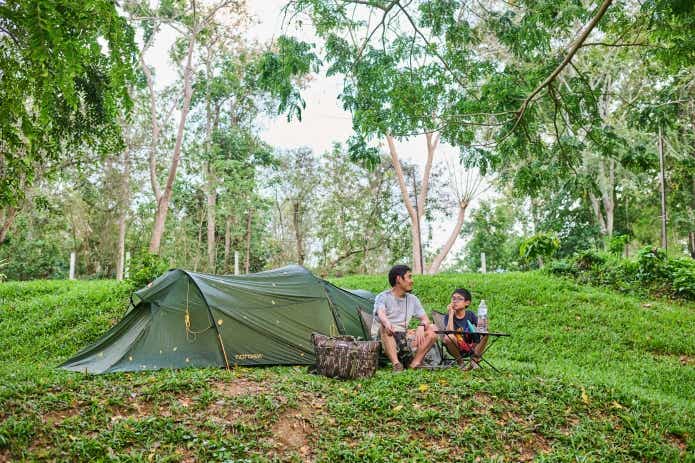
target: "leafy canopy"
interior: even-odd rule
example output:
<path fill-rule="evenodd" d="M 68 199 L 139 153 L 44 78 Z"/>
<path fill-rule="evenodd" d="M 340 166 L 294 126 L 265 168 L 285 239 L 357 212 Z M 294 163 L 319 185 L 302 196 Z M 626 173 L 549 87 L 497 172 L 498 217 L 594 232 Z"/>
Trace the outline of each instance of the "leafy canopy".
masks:
<path fill-rule="evenodd" d="M 23 198 L 23 190 L 36 176 L 38 170 L 48 162 L 86 146 L 110 151 L 119 147 L 120 135 L 116 122 L 118 116 L 130 107 L 126 84 L 132 79 L 135 60 L 135 50 L 132 30 L 118 13 L 114 2 L 107 0 L 88 0 L 80 2 L 65 0 L 9 0 L 0 3 L 0 144 L 0 206 L 14 205 Z"/>

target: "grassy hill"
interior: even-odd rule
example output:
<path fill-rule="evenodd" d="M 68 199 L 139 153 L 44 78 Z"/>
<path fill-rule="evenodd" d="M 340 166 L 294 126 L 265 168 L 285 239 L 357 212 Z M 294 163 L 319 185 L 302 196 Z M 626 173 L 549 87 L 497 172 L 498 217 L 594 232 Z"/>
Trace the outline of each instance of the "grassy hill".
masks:
<path fill-rule="evenodd" d="M 0 410 L 0 460 L 101 461 L 679 461 L 695 461 L 695 305 L 634 298 L 535 273 L 417 276 L 415 291 L 427 309 L 443 309 L 453 288 L 464 285 L 473 291 L 475 307 L 482 297 L 488 302 L 491 329 L 513 333 L 495 345 L 488 356 L 504 372 L 501 376 L 488 369 L 464 373 L 454 369 L 440 372 L 411 371 L 395 376 L 387 368 L 365 381 L 343 382 L 306 374 L 304 368 L 294 367 L 183 370 L 90 376 L 59 371 L 53 367 L 96 338 L 124 314 L 128 300 L 127 286 L 112 281 L 0 283 Z M 385 276 L 361 276 L 334 280 L 339 286 L 380 291 L 386 287 Z"/>

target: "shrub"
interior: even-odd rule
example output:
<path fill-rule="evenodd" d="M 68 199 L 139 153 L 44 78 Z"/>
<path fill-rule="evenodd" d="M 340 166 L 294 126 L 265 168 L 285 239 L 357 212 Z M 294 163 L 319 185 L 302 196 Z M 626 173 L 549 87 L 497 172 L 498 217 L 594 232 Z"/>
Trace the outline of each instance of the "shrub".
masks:
<path fill-rule="evenodd" d="M 612 254 L 619 256 L 623 254 L 625 247 L 629 242 L 630 238 L 629 235 L 623 235 L 617 235 L 613 236 L 608 240 L 607 247 L 608 251 Z"/>
<path fill-rule="evenodd" d="M 573 276 L 577 274 L 577 270 L 572 259 L 559 259 L 551 262 L 547 267 L 547 272 L 558 275 L 571 275 Z"/>
<path fill-rule="evenodd" d="M 598 251 L 593 249 L 589 249 L 575 254 L 574 259 L 576 265 L 579 270 L 588 270 L 595 266 L 603 265 L 606 261 L 606 256 Z"/>
<path fill-rule="evenodd" d="M 158 255 L 147 252 L 141 252 L 131 259 L 129 266 L 129 276 L 128 281 L 134 289 L 138 289 L 145 286 L 165 272 L 169 269 L 169 265 L 167 261 Z"/>
<path fill-rule="evenodd" d="M 639 251 L 636 260 L 628 259 L 591 249 L 577 253 L 570 259 L 556 261 L 548 266 L 547 271 L 552 274 L 569 276 L 582 283 L 608 287 L 624 292 L 642 294 L 668 295 L 672 297 L 695 300 L 695 260 L 687 258 L 669 259 L 663 250 L 655 247 L 645 247 Z"/>
<path fill-rule="evenodd" d="M 548 258 L 552 256 L 560 248 L 560 243 L 557 236 L 545 233 L 539 233 L 523 241 L 519 249 L 520 257 L 527 262 L 531 262 L 537 259 Z"/>
<path fill-rule="evenodd" d="M 671 259 L 668 264 L 668 270 L 672 280 L 673 290 L 682 297 L 695 300 L 695 260 L 688 258 Z"/>
<path fill-rule="evenodd" d="M 665 251 L 655 247 L 649 247 L 641 248 L 638 253 L 637 264 L 638 262 L 638 271 L 637 275 L 639 279 L 648 282 L 652 282 L 662 280 L 667 278 L 668 274 L 666 266 L 667 258 Z"/>

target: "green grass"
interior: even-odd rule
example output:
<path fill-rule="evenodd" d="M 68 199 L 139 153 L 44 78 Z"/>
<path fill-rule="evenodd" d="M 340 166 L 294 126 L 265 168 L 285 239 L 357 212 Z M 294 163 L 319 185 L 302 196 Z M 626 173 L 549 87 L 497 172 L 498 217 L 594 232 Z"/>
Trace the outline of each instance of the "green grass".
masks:
<path fill-rule="evenodd" d="M 99 336 L 125 313 L 128 299 L 127 287 L 112 281 L 0 283 L 0 417 L 0 461 L 440 461 L 695 461 L 695 337 L 695 305 L 634 298 L 533 272 L 496 275 L 450 275 L 416 277 L 416 292 L 427 309 L 444 309 L 452 289 L 462 285 L 472 290 L 476 302 L 487 299 L 491 329 L 512 333 L 492 347 L 488 358 L 504 371 L 500 376 L 488 369 L 465 373 L 455 370 L 437 372 L 411 371 L 395 376 L 387 369 L 380 370 L 371 380 L 344 382 L 306 374 L 304 368 L 285 367 L 225 370 L 199 369 L 90 376 L 57 370 L 53 367 Z M 360 276 L 334 280 L 339 286 L 379 291 L 385 288 L 385 276 Z"/>

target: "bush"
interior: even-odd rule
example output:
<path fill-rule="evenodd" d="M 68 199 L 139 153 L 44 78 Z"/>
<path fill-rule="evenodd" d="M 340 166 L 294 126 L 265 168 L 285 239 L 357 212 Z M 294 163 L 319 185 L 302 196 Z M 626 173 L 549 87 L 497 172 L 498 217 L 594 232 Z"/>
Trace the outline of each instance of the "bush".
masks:
<path fill-rule="evenodd" d="M 630 238 L 629 235 L 616 235 L 611 237 L 608 241 L 607 246 L 608 251 L 612 254 L 620 256 L 624 253 L 625 247 L 629 242 Z"/>
<path fill-rule="evenodd" d="M 668 264 L 668 270 L 671 277 L 674 291 L 680 296 L 687 299 L 695 300 L 695 260 L 688 258 L 671 259 Z"/>
<path fill-rule="evenodd" d="M 578 269 L 581 270 L 588 270 L 595 266 L 601 266 L 606 262 L 607 258 L 605 255 L 598 251 L 593 249 L 582 251 L 574 255 L 574 260 Z"/>
<path fill-rule="evenodd" d="M 569 276 L 581 283 L 609 287 L 623 292 L 641 294 L 666 295 L 676 298 L 695 300 L 695 260 L 687 258 L 669 259 L 663 250 L 655 247 L 645 247 L 639 251 L 636 260 L 625 259 L 620 256 L 594 250 L 586 250 L 578 253 L 569 259 L 555 261 L 547 267 L 547 271 L 552 274 Z"/>
<path fill-rule="evenodd" d="M 168 270 L 169 270 L 169 265 L 167 261 L 158 255 L 147 252 L 141 252 L 131 259 L 129 266 L 129 274 L 128 281 L 134 289 L 142 288 Z"/>
<path fill-rule="evenodd" d="M 639 250 L 637 259 L 638 267 L 638 278 L 646 282 L 650 282 L 659 281 L 667 278 L 668 274 L 666 267 L 667 257 L 664 250 L 654 247 L 646 247 Z"/>
<path fill-rule="evenodd" d="M 556 253 L 560 246 L 560 242 L 557 236 L 545 233 L 539 233 L 521 242 L 519 250 L 519 254 L 522 259 L 527 262 L 531 262 L 538 259 L 549 258 Z"/>

